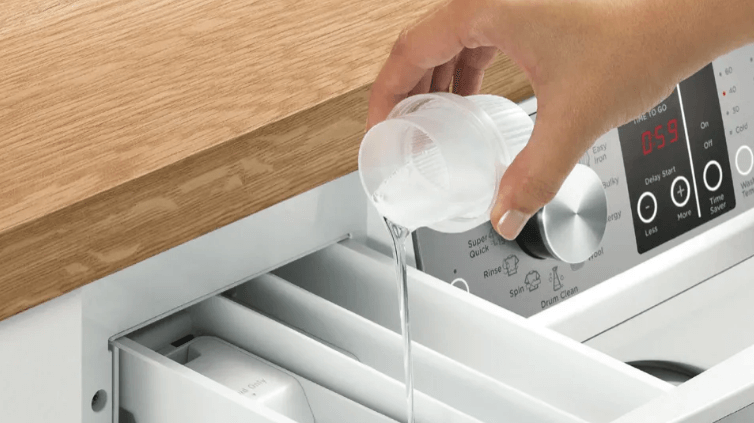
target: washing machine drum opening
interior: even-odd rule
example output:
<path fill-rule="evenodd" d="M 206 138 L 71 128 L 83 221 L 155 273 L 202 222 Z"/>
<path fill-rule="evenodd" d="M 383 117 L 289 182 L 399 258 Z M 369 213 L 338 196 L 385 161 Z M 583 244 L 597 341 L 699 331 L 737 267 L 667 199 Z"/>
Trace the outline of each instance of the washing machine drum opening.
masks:
<path fill-rule="evenodd" d="M 677 363 L 662 361 L 639 361 L 637 362 L 631 362 L 627 364 L 659 379 L 677 386 L 687 382 L 704 371 L 687 365 Z"/>

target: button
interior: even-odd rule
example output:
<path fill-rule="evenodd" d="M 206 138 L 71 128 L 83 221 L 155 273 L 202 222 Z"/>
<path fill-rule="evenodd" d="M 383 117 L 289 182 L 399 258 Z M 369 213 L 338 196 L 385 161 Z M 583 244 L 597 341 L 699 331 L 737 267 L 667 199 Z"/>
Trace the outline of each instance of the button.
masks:
<path fill-rule="evenodd" d="M 657 212 L 657 201 L 655 196 L 650 192 L 644 192 L 640 197 L 637 204 L 637 212 L 638 216 L 643 223 L 651 223 L 655 219 Z"/>
<path fill-rule="evenodd" d="M 678 207 L 684 207 L 688 203 L 690 196 L 690 186 L 688 181 L 684 176 L 679 176 L 674 179 L 671 185 L 671 198 L 674 204 Z"/>
<path fill-rule="evenodd" d="M 452 281 L 450 285 L 458 288 L 463 290 L 467 292 L 470 292 L 469 286 L 467 282 L 462 278 L 456 278 L 456 279 Z"/>
<path fill-rule="evenodd" d="M 717 190 L 720 186 L 722 182 L 722 169 L 719 163 L 714 160 L 710 160 L 705 166 L 703 173 L 703 177 L 705 186 L 709 191 L 713 192 Z"/>
<path fill-rule="evenodd" d="M 738 148 L 736 153 L 735 160 L 737 170 L 741 175 L 745 176 L 749 174 L 754 166 L 754 154 L 751 148 L 745 145 Z"/>

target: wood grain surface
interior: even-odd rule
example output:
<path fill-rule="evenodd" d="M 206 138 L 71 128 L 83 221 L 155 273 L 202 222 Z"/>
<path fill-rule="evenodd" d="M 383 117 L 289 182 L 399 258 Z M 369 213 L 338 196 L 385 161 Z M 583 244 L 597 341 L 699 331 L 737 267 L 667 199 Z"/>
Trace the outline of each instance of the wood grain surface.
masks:
<path fill-rule="evenodd" d="M 249 1 L 189 0 L 6 0 L 0 12 L 0 247 L 0 320 L 357 169 L 356 155 L 364 127 L 369 86 L 401 28 L 428 9 L 435 0 L 389 0 L 380 2 L 347 0 Z M 519 100 L 533 95 L 524 76 L 503 56 L 489 69 L 483 91 Z"/>

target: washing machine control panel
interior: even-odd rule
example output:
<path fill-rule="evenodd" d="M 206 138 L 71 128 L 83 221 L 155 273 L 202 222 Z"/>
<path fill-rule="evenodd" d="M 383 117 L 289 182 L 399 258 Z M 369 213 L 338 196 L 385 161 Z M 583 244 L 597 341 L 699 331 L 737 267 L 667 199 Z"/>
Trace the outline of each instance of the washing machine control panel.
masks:
<path fill-rule="evenodd" d="M 638 253 L 644 253 L 735 208 L 735 197 L 721 108 L 718 98 L 713 66 L 709 65 L 677 86 L 671 95 L 656 106 L 617 130 L 623 161 L 633 224 Z"/>
<path fill-rule="evenodd" d="M 750 128 L 754 121 L 754 45 L 750 45 L 720 58 L 678 85 L 670 96 L 635 119 L 601 137 L 580 160 L 600 175 L 608 198 L 608 224 L 601 246 L 586 262 L 573 265 L 555 261 L 536 259 L 523 252 L 515 242 L 507 242 L 497 235 L 489 222 L 463 234 L 443 234 L 423 227 L 414 233 L 414 242 L 418 267 L 425 272 L 526 317 L 558 304 L 628 269 L 749 209 L 754 207 L 754 127 Z"/>

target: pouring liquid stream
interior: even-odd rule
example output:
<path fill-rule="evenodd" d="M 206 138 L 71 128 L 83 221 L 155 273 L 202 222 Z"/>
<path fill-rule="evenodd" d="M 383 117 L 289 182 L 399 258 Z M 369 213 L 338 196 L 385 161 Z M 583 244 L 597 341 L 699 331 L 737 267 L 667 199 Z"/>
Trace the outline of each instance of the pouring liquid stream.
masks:
<path fill-rule="evenodd" d="M 396 266 L 396 278 L 398 287 L 400 316 L 404 348 L 404 366 L 407 406 L 407 423 L 414 423 L 414 410 L 413 367 L 411 349 L 411 343 L 407 277 L 406 254 L 405 242 L 411 232 L 409 229 L 396 224 L 385 218 L 385 221 L 393 241 L 394 254 Z"/>

